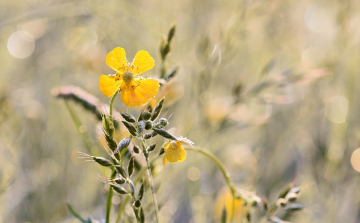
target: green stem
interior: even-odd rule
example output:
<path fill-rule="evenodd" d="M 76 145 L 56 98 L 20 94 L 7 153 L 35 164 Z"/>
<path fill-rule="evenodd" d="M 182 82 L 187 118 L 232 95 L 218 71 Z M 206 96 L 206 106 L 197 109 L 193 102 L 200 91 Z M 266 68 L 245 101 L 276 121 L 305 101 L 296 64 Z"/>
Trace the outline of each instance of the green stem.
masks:
<path fill-rule="evenodd" d="M 109 108 L 110 106 L 110 112 L 109 110 L 110 117 L 112 120 L 113 108 L 113 104 L 114 100 L 116 97 L 118 93 L 118 91 L 116 91 L 112 97 L 110 103 Z"/>
<path fill-rule="evenodd" d="M 106 223 L 110 223 L 110 216 L 112 200 L 113 190 L 111 186 L 109 186 L 109 191 L 106 204 Z M 116 91 L 112 97 L 109 105 L 110 109 L 109 113 L 111 121 L 113 121 L 113 116 L 112 118 L 113 110 L 113 104 L 114 100 L 118 93 L 118 91 Z M 111 179 L 112 179 L 116 176 L 116 172 L 114 169 L 112 172 Z"/>
<path fill-rule="evenodd" d="M 146 140 L 142 139 L 142 143 L 143 151 L 146 161 L 147 167 L 147 172 L 150 186 L 152 195 L 155 212 L 155 214 L 156 222 L 159 223 L 159 214 L 157 201 L 155 189 L 151 172 L 151 169 L 149 161 L 147 152 L 146 151 L 145 141 Z"/>
<path fill-rule="evenodd" d="M 243 191 L 238 188 L 236 188 L 230 178 L 230 175 L 225 168 L 225 167 L 221 161 L 213 154 L 211 152 L 204 149 L 196 148 L 186 148 L 186 150 L 189 150 L 200 153 L 203 155 L 207 156 L 209 158 L 217 165 L 220 170 L 222 174 L 225 179 L 227 185 L 231 192 L 233 201 L 232 203 L 233 203 L 232 211 L 230 217 L 230 222 L 234 221 L 233 220 L 234 210 L 234 205 L 235 199 L 241 198 L 245 200 L 246 202 L 248 199 L 246 195 L 245 195 Z"/>

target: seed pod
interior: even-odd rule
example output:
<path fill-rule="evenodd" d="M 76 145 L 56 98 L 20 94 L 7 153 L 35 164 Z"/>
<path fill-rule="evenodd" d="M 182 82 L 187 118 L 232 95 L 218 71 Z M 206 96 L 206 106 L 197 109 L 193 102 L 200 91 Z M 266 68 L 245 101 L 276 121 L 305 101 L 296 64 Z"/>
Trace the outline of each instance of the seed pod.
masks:
<path fill-rule="evenodd" d="M 128 182 L 131 189 L 131 193 L 134 198 L 135 194 L 134 196 L 135 193 L 135 187 L 133 183 L 129 178 L 128 181 Z"/>
<path fill-rule="evenodd" d="M 305 209 L 303 208 L 305 207 L 301 204 L 298 204 L 292 203 L 294 204 L 290 204 L 286 209 L 287 210 L 296 211 Z"/>
<path fill-rule="evenodd" d="M 156 144 L 151 144 L 146 150 L 147 152 L 151 152 L 155 150 L 156 146 Z"/>
<path fill-rule="evenodd" d="M 162 98 L 159 102 L 154 109 L 152 113 L 151 120 L 152 121 L 154 121 L 160 114 L 163 106 L 164 100 L 164 98 Z"/>
<path fill-rule="evenodd" d="M 227 219 L 227 212 L 225 206 L 224 206 L 222 210 L 221 219 L 221 223 L 226 223 Z"/>
<path fill-rule="evenodd" d="M 125 121 L 122 121 L 122 122 L 128 130 L 129 131 L 131 135 L 135 136 L 137 135 L 137 131 L 135 127 L 130 123 Z"/>
<path fill-rule="evenodd" d="M 176 74 L 179 68 L 180 67 L 175 67 L 175 68 L 171 70 L 167 73 L 165 78 L 164 78 L 166 81 L 174 77 Z"/>
<path fill-rule="evenodd" d="M 128 122 L 132 123 L 136 122 L 136 119 L 131 115 L 127 113 L 121 113 L 121 116 Z"/>
<path fill-rule="evenodd" d="M 147 121 L 145 124 L 145 128 L 146 130 L 150 130 L 152 127 L 152 122 L 151 121 Z"/>
<path fill-rule="evenodd" d="M 116 185 L 112 184 L 111 186 L 114 190 L 120 194 L 128 194 L 128 193 L 123 187 Z"/>
<path fill-rule="evenodd" d="M 118 173 L 124 178 L 126 179 L 127 177 L 126 173 L 122 166 L 118 165 L 115 165 L 115 168 Z"/>
<path fill-rule="evenodd" d="M 139 191 L 138 196 L 138 200 L 142 200 L 144 193 L 144 180 L 143 183 L 142 183 L 140 188 Z"/>
<path fill-rule="evenodd" d="M 133 205 L 136 209 L 137 208 L 141 207 L 141 201 L 140 200 L 136 200 Z"/>
<path fill-rule="evenodd" d="M 157 135 L 158 134 L 154 131 L 153 131 L 149 133 L 147 133 L 144 135 L 144 139 L 149 139 Z"/>
<path fill-rule="evenodd" d="M 131 139 L 130 137 L 126 138 L 125 138 L 120 141 L 117 147 L 117 149 L 119 152 L 120 154 L 122 151 L 122 150 L 128 147 L 130 143 Z"/>
<path fill-rule="evenodd" d="M 286 199 L 291 202 L 297 201 L 296 200 L 298 196 L 298 194 L 291 192 L 290 192 L 286 195 Z"/>
<path fill-rule="evenodd" d="M 142 111 L 138 117 L 137 121 L 139 122 L 139 121 L 143 120 L 143 118 L 142 113 L 143 115 Z"/>
<path fill-rule="evenodd" d="M 113 151 L 117 148 L 117 144 L 115 140 L 108 134 L 107 134 L 105 129 L 103 129 L 106 142 L 109 148 Z"/>
<path fill-rule="evenodd" d="M 103 166 L 108 167 L 113 165 L 110 161 L 102 157 L 97 157 L 93 156 L 92 159 L 99 164 Z"/>
<path fill-rule="evenodd" d="M 138 122 L 137 130 L 139 134 L 142 134 L 145 128 L 145 122 L 142 120 Z"/>
<path fill-rule="evenodd" d="M 135 154 L 139 154 L 140 152 L 140 148 L 136 145 L 134 145 L 133 150 Z"/>
<path fill-rule="evenodd" d="M 140 209 L 140 221 L 141 223 L 145 223 L 145 216 L 142 206 Z"/>
<path fill-rule="evenodd" d="M 105 114 L 103 114 L 102 117 L 102 122 L 103 128 L 108 135 L 112 137 L 114 137 L 114 134 L 115 130 L 113 122 L 111 121 L 109 117 Z"/>
<path fill-rule="evenodd" d="M 148 120 L 151 118 L 151 113 L 149 112 L 144 112 L 142 115 L 142 119 L 147 121 Z"/>
<path fill-rule="evenodd" d="M 165 138 L 171 139 L 173 140 L 177 140 L 177 138 L 165 130 L 163 129 L 154 128 L 153 130 L 157 133 Z"/>
<path fill-rule="evenodd" d="M 160 77 L 163 78 L 165 77 L 167 70 L 167 66 L 164 64 L 163 64 L 160 71 Z"/>
<path fill-rule="evenodd" d="M 168 42 L 169 43 L 170 43 L 175 34 L 176 28 L 176 24 L 173 24 L 169 31 L 167 40 Z"/>
<path fill-rule="evenodd" d="M 159 156 L 165 153 L 165 152 L 164 148 L 161 148 L 159 154 Z"/>
<path fill-rule="evenodd" d="M 160 52 L 162 60 L 164 60 L 166 56 L 167 53 L 165 49 L 167 45 L 167 41 L 164 39 L 163 39 L 160 45 Z"/>
<path fill-rule="evenodd" d="M 116 178 L 114 181 L 118 184 L 123 184 L 127 181 L 123 178 Z"/>
<path fill-rule="evenodd" d="M 277 206 L 285 207 L 287 204 L 287 200 L 283 198 L 279 198 L 276 203 Z"/>
<path fill-rule="evenodd" d="M 131 157 L 128 164 L 128 175 L 130 178 L 132 174 L 134 169 L 134 157 Z"/>

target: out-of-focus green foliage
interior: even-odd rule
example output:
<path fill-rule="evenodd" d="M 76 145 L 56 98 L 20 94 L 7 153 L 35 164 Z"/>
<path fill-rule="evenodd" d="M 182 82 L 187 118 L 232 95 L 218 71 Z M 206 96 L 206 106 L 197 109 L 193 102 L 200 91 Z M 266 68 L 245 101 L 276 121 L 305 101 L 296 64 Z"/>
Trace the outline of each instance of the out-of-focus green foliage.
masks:
<path fill-rule="evenodd" d="M 101 94 L 98 85 L 100 75 L 114 72 L 104 63 L 107 53 L 117 46 L 125 48 L 129 58 L 133 58 L 137 51 L 146 49 L 154 58 L 157 64 L 144 76 L 169 79 L 157 96 L 154 105 L 166 94 L 161 116 L 171 119 L 170 134 L 188 136 L 197 146 L 210 150 L 224 163 L 233 181 L 241 187 L 268 198 L 269 204 L 274 204 L 282 190 L 291 182 L 301 188 L 300 203 L 304 205 L 304 211 L 289 213 L 286 208 L 277 209 L 277 216 L 284 220 L 297 223 L 308 222 L 360 222 L 360 193 L 359 189 L 360 153 L 359 147 L 360 79 L 359 47 L 360 41 L 360 2 L 356 0 L 342 1 L 309 0 L 301 1 L 260 0 L 220 1 L 211 0 L 187 1 L 99 1 L 1 0 L 0 6 L 0 222 L 78 222 L 67 209 L 67 202 L 86 220 L 89 213 L 95 219 L 104 220 L 106 197 L 108 186 L 99 180 L 98 175 L 110 176 L 110 171 L 79 159 L 77 151 L 92 151 L 92 155 L 104 155 L 101 122 L 90 111 L 108 110 L 107 106 L 85 107 L 73 101 L 58 100 L 52 93 L 58 87 L 71 85 L 83 88 L 101 102 L 108 103 L 109 99 Z M 217 197 L 225 182 L 216 166 L 199 153 L 189 152 L 184 162 L 162 166 L 161 161 L 153 171 L 161 219 L 165 222 L 219 222 L 221 216 L 214 216 Z M 176 22 L 176 33 L 169 46 L 171 50 L 164 62 L 159 48 L 167 44 L 169 28 Z M 129 109 L 118 99 L 114 104 L 119 110 L 139 115 L 142 109 Z M 112 219 L 116 219 L 116 214 L 124 197 L 114 196 Z M 118 140 L 128 136 L 126 128 L 121 126 L 114 136 Z M 142 204 L 152 204 L 148 187 Z M 252 222 L 258 222 L 259 210 L 251 210 Z M 75 111 L 79 122 L 76 126 L 67 108 Z M 133 214 L 130 207 L 125 207 L 124 216 Z M 136 160 L 144 166 L 144 159 Z M 301 206 L 287 206 L 296 210 Z"/>

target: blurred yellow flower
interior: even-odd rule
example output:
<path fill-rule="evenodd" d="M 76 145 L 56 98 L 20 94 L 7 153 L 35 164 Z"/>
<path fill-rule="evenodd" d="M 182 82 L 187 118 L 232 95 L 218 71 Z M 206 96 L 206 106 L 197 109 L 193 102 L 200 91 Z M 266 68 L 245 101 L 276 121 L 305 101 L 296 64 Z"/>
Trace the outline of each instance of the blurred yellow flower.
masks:
<path fill-rule="evenodd" d="M 124 104 L 130 107 L 135 107 L 143 105 L 150 101 L 156 94 L 159 88 L 159 84 L 158 80 L 149 78 L 146 79 L 139 75 L 153 68 L 155 64 L 154 60 L 147 51 L 138 51 L 133 61 L 130 65 L 126 58 L 125 50 L 121 47 L 117 47 L 107 55 L 106 60 L 107 65 L 117 72 L 115 75 L 101 75 L 99 82 L 99 86 L 101 91 L 105 96 L 110 97 L 119 89 L 121 92 L 121 98 Z"/>
<path fill-rule="evenodd" d="M 233 198 L 231 193 L 228 187 L 223 187 L 219 193 L 214 205 L 214 216 L 216 220 L 220 221 L 221 216 L 223 208 L 225 207 L 227 214 L 227 216 L 231 216 L 233 211 L 234 211 L 233 216 L 234 220 L 236 220 L 236 222 L 241 222 L 246 216 L 246 212 L 247 214 L 248 207 L 243 205 L 243 200 L 239 199 L 235 199 L 233 204 Z"/>
<path fill-rule="evenodd" d="M 185 160 L 186 158 L 186 152 L 184 148 L 183 149 L 182 144 L 185 144 L 191 146 L 193 145 L 193 142 L 185 138 L 181 137 L 179 137 L 178 140 L 172 140 L 169 142 L 165 143 L 164 148 L 164 153 L 163 164 L 164 166 L 168 160 L 171 163 L 181 162 Z"/>

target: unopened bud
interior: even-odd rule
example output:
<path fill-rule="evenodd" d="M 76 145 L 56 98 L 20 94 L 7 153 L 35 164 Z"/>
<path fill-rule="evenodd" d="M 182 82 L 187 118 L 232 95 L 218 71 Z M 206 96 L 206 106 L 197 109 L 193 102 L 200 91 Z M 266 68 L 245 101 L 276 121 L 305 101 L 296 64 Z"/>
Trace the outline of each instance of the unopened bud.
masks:
<path fill-rule="evenodd" d="M 165 138 L 171 139 L 173 140 L 177 140 L 177 138 L 165 130 L 163 129 L 154 128 L 153 130 L 157 133 Z"/>
<path fill-rule="evenodd" d="M 163 127 L 166 127 L 169 123 L 167 119 L 166 118 L 162 118 L 159 120 L 159 124 Z"/>
<path fill-rule="evenodd" d="M 136 200 L 133 205 L 134 205 L 135 208 L 139 208 L 141 205 L 141 204 L 140 200 Z"/>
<path fill-rule="evenodd" d="M 117 148 L 120 153 L 122 152 L 122 150 L 128 147 L 130 143 L 131 139 L 130 137 L 126 138 L 125 138 L 120 141 Z"/>
<path fill-rule="evenodd" d="M 287 204 L 287 200 L 283 198 L 279 198 L 276 203 L 277 206 L 285 207 Z"/>
<path fill-rule="evenodd" d="M 163 106 L 164 100 L 164 98 L 162 98 L 159 102 L 154 109 L 152 113 L 151 120 L 154 121 L 160 114 Z"/>
<path fill-rule="evenodd" d="M 147 133 L 144 135 L 144 139 L 149 139 L 157 135 L 158 134 L 154 131 L 153 131 L 149 133 Z"/>
<path fill-rule="evenodd" d="M 93 156 L 92 159 L 99 164 L 103 166 L 108 167 L 113 165 L 110 161 L 102 157 L 97 157 Z"/>
<path fill-rule="evenodd" d="M 134 145 L 133 150 L 135 154 L 139 154 L 140 152 L 140 148 L 136 145 Z"/>
<path fill-rule="evenodd" d="M 122 121 L 126 128 L 127 128 L 131 135 L 135 136 L 137 135 L 137 131 L 135 127 L 130 123 L 125 121 Z"/>
<path fill-rule="evenodd" d="M 286 199 L 291 202 L 297 201 L 296 200 L 298 196 L 298 194 L 291 192 L 290 192 L 286 195 Z"/>
<path fill-rule="evenodd" d="M 143 120 L 147 120 L 146 121 L 150 119 L 151 117 L 151 113 L 149 112 L 145 112 L 142 114 Z"/>
<path fill-rule="evenodd" d="M 121 113 L 121 116 L 128 122 L 132 123 L 136 122 L 136 119 L 131 115 L 127 113 Z"/>
<path fill-rule="evenodd" d="M 127 194 L 128 193 L 123 187 L 116 185 L 112 184 L 111 186 L 114 190 L 120 194 Z"/>
<path fill-rule="evenodd" d="M 123 184 L 127 181 L 123 178 L 117 178 L 116 180 L 115 178 L 115 182 L 118 184 Z"/>
<path fill-rule="evenodd" d="M 154 149 L 155 151 L 156 145 L 157 144 L 153 144 L 149 146 L 146 150 L 148 152 L 152 152 Z"/>
<path fill-rule="evenodd" d="M 146 130 L 150 130 L 152 127 L 152 122 L 151 121 L 147 121 L 145 124 L 145 128 Z"/>

